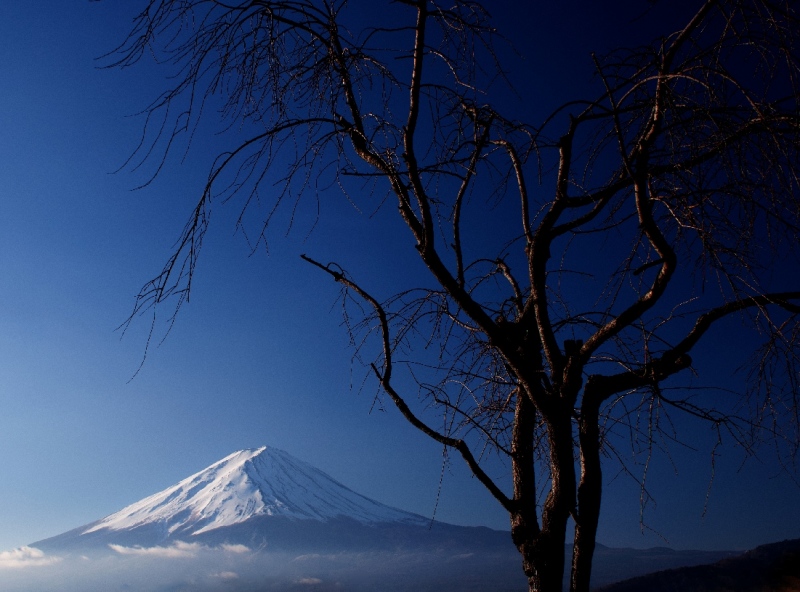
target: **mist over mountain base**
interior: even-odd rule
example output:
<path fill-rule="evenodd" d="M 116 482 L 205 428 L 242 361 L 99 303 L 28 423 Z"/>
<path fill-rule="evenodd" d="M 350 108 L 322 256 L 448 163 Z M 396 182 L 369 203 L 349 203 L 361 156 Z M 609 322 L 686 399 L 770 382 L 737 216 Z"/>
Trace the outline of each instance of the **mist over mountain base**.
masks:
<path fill-rule="evenodd" d="M 527 589 L 519 556 L 507 532 L 434 523 L 426 527 L 389 523 L 369 526 L 344 517 L 324 522 L 261 517 L 216 532 L 210 531 L 186 540 L 167 538 L 155 539 L 158 531 L 96 532 L 91 537 L 69 532 L 18 551 L 16 565 L 9 553 L 4 563 L 0 557 L 0 592 L 75 592 L 87 590 L 169 592 L 196 590 L 212 592 L 283 591 L 374 591 L 403 592 L 466 591 L 521 592 Z M 717 561 L 730 552 L 678 551 L 665 548 L 638 550 L 597 546 L 593 583 L 595 587 L 658 570 Z"/>
<path fill-rule="evenodd" d="M 0 590 L 7 592 L 83 592 L 87 590 L 158 592 L 200 591 L 217 592 L 294 591 L 306 590 L 315 592 L 340 591 L 364 592 L 378 590 L 393 592 L 477 591 L 520 592 L 527 588 L 517 557 L 508 553 L 469 553 L 455 554 L 447 550 L 420 552 L 360 551 L 300 554 L 276 551 L 253 550 L 237 545 L 209 547 L 196 543 L 177 543 L 166 547 L 122 547 L 63 557 L 44 555 L 52 563 L 3 570 Z"/>

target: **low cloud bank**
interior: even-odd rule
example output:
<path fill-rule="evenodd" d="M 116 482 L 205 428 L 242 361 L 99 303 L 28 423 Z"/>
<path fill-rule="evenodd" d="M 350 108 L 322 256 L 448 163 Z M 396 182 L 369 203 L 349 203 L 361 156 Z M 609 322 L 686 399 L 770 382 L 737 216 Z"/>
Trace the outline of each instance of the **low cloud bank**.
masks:
<path fill-rule="evenodd" d="M 223 544 L 215 547 L 211 547 L 198 543 L 189 543 L 181 541 L 177 541 L 169 546 L 163 546 L 143 547 L 138 545 L 130 547 L 116 544 L 108 544 L 109 548 L 117 554 L 143 557 L 164 558 L 196 558 L 201 553 L 218 553 L 239 554 L 252 553 L 251 549 L 244 545 L 238 544 Z"/>
<path fill-rule="evenodd" d="M 188 543 L 179 541 L 168 547 L 154 546 L 156 547 L 140 547 L 142 546 L 126 547 L 121 545 L 111 544 L 109 546 L 113 551 L 121 555 L 146 556 L 153 557 L 176 558 L 194 558 L 204 547 L 198 543 Z"/>
<path fill-rule="evenodd" d="M 18 569 L 51 565 L 59 562 L 62 558 L 55 556 L 47 556 L 42 550 L 26 546 L 14 550 L 0 552 L 0 569 Z"/>
<path fill-rule="evenodd" d="M 2 592 L 84 592 L 88 590 L 155 592 L 243 592 L 262 591 L 365 592 L 369 591 L 462 592 L 485 590 L 499 586 L 505 589 L 524 589 L 525 582 L 515 560 L 512 565 L 498 556 L 466 557 L 444 552 L 425 553 L 351 552 L 305 555 L 250 549 L 243 545 L 224 545 L 209 547 L 201 544 L 180 542 L 169 546 L 137 547 L 114 545 L 105 551 L 90 555 L 50 556 L 38 549 L 27 547 L 0 554 L 0 567 L 39 567 L 39 569 L 6 569 L 2 574 Z"/>

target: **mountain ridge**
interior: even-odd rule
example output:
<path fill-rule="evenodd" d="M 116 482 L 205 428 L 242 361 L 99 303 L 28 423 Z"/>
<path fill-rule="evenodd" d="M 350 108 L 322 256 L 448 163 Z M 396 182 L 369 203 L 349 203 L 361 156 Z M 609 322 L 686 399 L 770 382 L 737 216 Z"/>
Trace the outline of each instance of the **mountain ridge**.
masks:
<path fill-rule="evenodd" d="M 240 523 L 259 516 L 280 516 L 298 519 L 327 520 L 340 517 L 348 517 L 362 523 L 398 522 L 422 525 L 428 521 L 421 516 L 387 506 L 354 492 L 323 472 L 277 448 L 264 447 L 237 451 L 174 485 L 130 505 L 88 526 L 82 535 L 103 530 L 116 531 L 133 529 L 150 524 L 159 524 L 165 527 L 169 535 L 180 533 L 191 536 Z"/>

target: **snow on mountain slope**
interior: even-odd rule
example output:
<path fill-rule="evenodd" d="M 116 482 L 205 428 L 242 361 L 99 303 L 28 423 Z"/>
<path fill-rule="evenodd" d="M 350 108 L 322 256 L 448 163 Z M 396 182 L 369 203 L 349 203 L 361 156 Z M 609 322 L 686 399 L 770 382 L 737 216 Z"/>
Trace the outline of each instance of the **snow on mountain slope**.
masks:
<path fill-rule="evenodd" d="M 81 534 L 105 530 L 116 531 L 131 529 L 146 525 L 160 525 L 170 534 L 179 531 L 191 535 L 201 534 L 221 527 L 234 525 L 258 516 L 279 516 L 298 519 L 326 520 L 339 517 L 347 517 L 362 523 L 398 522 L 407 524 L 425 525 L 429 521 L 421 516 L 387 506 L 353 492 L 323 472 L 275 448 L 264 447 L 236 452 L 173 486 L 133 504 L 95 523 Z"/>

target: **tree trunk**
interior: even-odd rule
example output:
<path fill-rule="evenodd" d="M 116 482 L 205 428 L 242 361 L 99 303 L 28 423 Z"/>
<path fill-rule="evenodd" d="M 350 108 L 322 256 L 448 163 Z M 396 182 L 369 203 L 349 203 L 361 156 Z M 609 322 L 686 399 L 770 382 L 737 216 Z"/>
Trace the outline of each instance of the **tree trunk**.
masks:
<path fill-rule="evenodd" d="M 562 592 L 565 562 L 565 528 L 558 531 L 532 533 L 536 528 L 530 528 L 530 524 L 526 523 L 524 515 L 516 513 L 512 515 L 512 537 L 522 557 L 523 570 L 528 580 L 529 592 Z M 525 531 L 530 535 L 524 538 L 520 535 Z"/>
<path fill-rule="evenodd" d="M 536 510 L 536 489 L 534 463 L 534 445 L 533 441 L 536 418 L 535 408 L 521 387 L 517 393 L 511 451 L 514 492 L 514 500 L 515 511 L 511 513 L 511 526 L 512 540 L 522 556 L 523 570 L 528 579 L 530 591 L 539 590 L 534 545 L 541 533 Z"/>
<path fill-rule="evenodd" d="M 544 535 L 527 548 L 531 550 L 527 554 L 523 554 L 523 567 L 528 578 L 529 592 L 562 592 L 564 569 L 564 545 L 559 546 L 550 543 L 551 537 Z"/>
<path fill-rule="evenodd" d="M 566 528 L 571 513 L 575 505 L 575 491 L 576 483 L 573 457 L 571 415 L 563 412 L 553 419 L 547 420 L 552 472 L 551 477 L 551 488 L 543 507 L 541 530 L 522 527 L 530 524 L 530 516 L 524 513 L 528 508 L 520 508 L 521 512 L 512 514 L 512 536 L 516 545 L 522 556 L 524 570 L 528 579 L 530 592 L 562 592 L 564 572 Z"/>
<path fill-rule="evenodd" d="M 599 414 L 597 406 L 591 403 L 583 406 L 579 427 L 579 439 L 581 459 L 581 480 L 578 489 L 578 508 L 576 514 L 575 536 L 573 548 L 572 566 L 570 582 L 570 592 L 589 592 L 593 557 L 595 548 L 602 493 L 602 475 L 600 459 Z"/>

